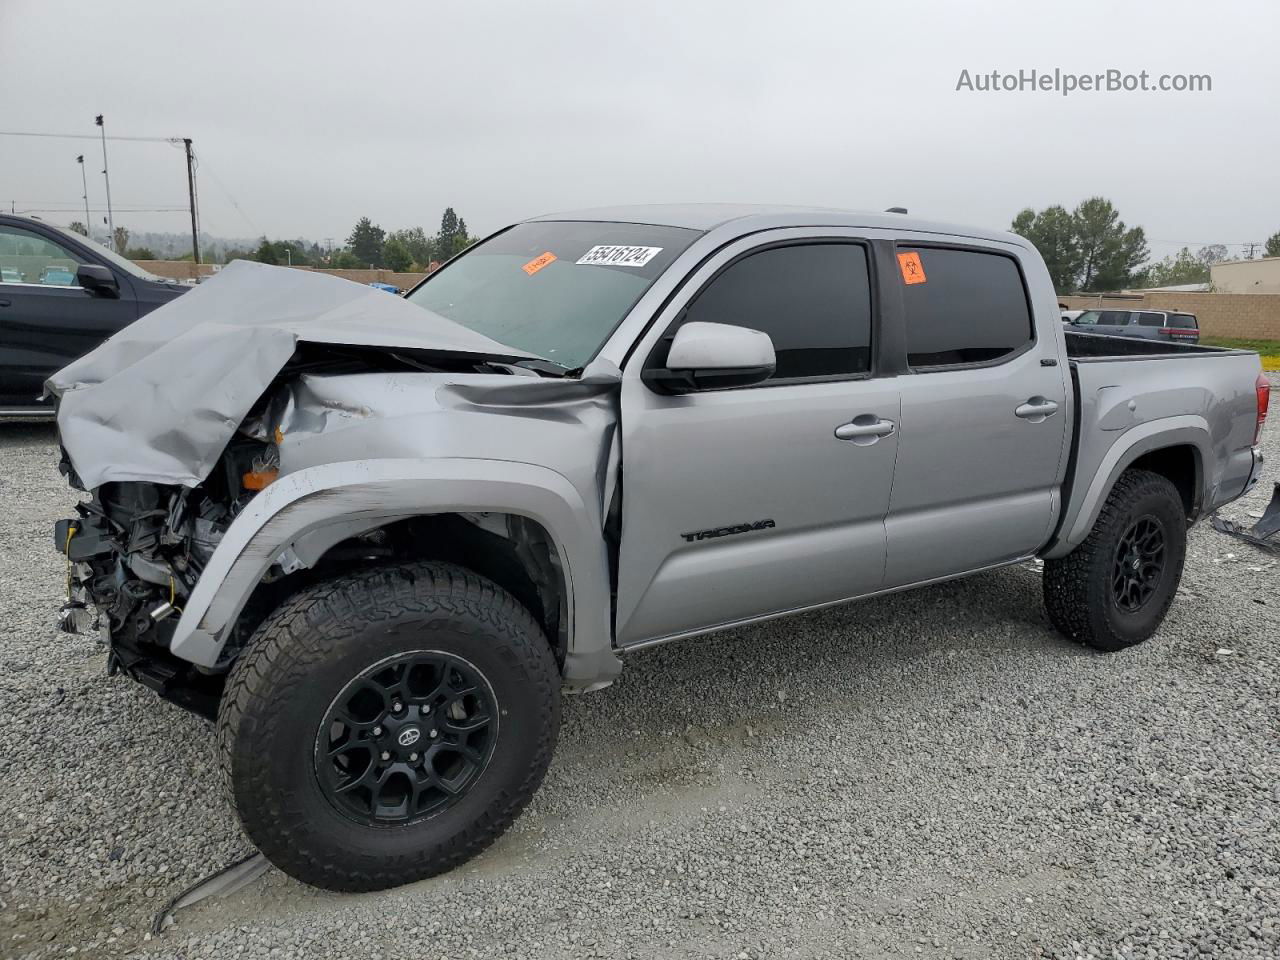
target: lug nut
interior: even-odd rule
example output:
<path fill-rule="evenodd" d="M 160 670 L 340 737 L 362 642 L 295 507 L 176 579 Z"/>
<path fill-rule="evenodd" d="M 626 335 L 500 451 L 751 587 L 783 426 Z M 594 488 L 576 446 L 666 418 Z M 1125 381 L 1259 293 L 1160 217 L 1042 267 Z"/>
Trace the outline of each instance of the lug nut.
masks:
<path fill-rule="evenodd" d="M 437 730 L 433 728 L 429 732 L 429 738 L 437 738 L 438 734 Z"/>
<path fill-rule="evenodd" d="M 393 712 L 400 712 L 403 708 L 403 704 L 399 701 L 393 701 L 392 708 Z"/>
<path fill-rule="evenodd" d="M 412 762 L 416 762 L 418 759 L 418 755 L 416 752 L 409 755 L 409 760 Z"/>
<path fill-rule="evenodd" d="M 381 759 L 384 761 L 388 761 L 390 758 L 390 753 L 385 751 L 381 752 Z"/>
<path fill-rule="evenodd" d="M 373 736 L 381 736 L 384 730 L 379 726 L 375 726 L 372 731 Z"/>

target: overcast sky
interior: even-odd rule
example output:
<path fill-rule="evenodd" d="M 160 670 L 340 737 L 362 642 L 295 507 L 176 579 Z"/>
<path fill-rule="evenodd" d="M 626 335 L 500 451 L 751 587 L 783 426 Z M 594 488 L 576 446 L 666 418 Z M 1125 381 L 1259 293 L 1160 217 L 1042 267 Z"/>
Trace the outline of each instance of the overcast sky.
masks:
<path fill-rule="evenodd" d="M 216 236 L 344 237 L 362 214 L 389 229 L 420 224 L 433 231 L 444 205 L 453 205 L 476 233 L 540 212 L 614 203 L 685 201 L 784 202 L 876 209 L 898 204 L 933 218 L 1005 228 L 1018 209 L 1106 195 L 1130 225 L 1144 225 L 1156 256 L 1186 245 L 1263 240 L 1280 228 L 1279 4 L 1275 2 L 928 2 L 627 2 L 321 2 L 134 0 L 106 3 L 0 0 L 0 130 L 94 135 L 93 115 L 104 113 L 110 135 L 193 137 L 198 157 L 202 227 Z M 95 141 L 0 137 L 0 199 L 5 207 L 74 209 L 82 196 L 77 154 L 86 153 L 91 204 L 102 207 L 101 150 Z M 184 213 L 123 211 L 185 205 L 185 169 L 180 150 L 162 143 L 110 142 L 108 147 L 115 221 L 136 230 L 187 230 Z M 1111 69 L 1212 75 L 1212 93 L 957 93 L 959 74 L 1032 69 L 1090 73 Z M 83 217 L 50 211 L 42 216 L 63 223 Z"/>

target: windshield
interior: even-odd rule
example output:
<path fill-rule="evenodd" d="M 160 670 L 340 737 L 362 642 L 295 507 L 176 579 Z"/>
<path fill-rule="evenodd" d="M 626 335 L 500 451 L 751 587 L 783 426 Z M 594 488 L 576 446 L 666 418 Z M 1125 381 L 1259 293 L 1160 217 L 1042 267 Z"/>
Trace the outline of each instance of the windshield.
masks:
<path fill-rule="evenodd" d="M 177 282 L 170 279 L 161 277 L 144 270 L 136 264 L 103 245 L 85 236 L 51 224 L 46 224 L 67 236 L 80 243 L 90 245 L 96 255 L 106 260 L 116 267 L 137 278 L 159 283 L 172 283 Z"/>
<path fill-rule="evenodd" d="M 553 221 L 521 223 L 473 248 L 431 276 L 406 299 L 506 345 L 517 347 L 571 370 L 585 365 L 598 351 L 635 302 L 700 232 L 676 227 L 611 222 Z"/>

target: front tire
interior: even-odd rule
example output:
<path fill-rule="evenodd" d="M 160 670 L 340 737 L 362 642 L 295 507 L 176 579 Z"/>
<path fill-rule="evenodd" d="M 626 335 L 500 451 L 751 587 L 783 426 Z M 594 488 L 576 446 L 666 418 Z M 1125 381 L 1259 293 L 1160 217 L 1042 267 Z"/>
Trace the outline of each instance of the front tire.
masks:
<path fill-rule="evenodd" d="M 218 715 L 218 750 L 226 788 L 247 835 L 272 863 L 301 882 L 333 890 L 366 891 L 395 886 L 447 871 L 480 852 L 509 827 L 540 784 L 553 752 L 559 725 L 559 673 L 549 645 L 534 617 L 505 590 L 467 570 L 439 562 L 372 569 L 324 582 L 297 593 L 263 621 L 232 669 Z"/>
<path fill-rule="evenodd" d="M 1143 469 L 1124 471 L 1111 491 L 1088 537 L 1066 557 L 1045 561 L 1043 587 L 1046 606 L 1052 624 L 1066 636 L 1100 650 L 1113 652 L 1144 642 L 1159 628 L 1176 593 L 1184 564 L 1186 545 L 1186 512 L 1180 494 L 1166 477 Z"/>

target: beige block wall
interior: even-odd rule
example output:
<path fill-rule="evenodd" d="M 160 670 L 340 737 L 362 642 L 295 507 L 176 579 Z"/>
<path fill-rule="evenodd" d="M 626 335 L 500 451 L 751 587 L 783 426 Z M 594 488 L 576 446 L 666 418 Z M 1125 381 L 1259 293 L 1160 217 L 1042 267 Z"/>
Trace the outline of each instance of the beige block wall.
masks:
<path fill-rule="evenodd" d="M 1152 291 L 1148 293 L 1110 297 L 1106 295 L 1058 297 L 1059 301 L 1072 309 L 1090 309 L 1095 308 L 1177 310 L 1197 315 L 1202 336 L 1280 340 L 1280 294 L 1181 293 Z"/>
<path fill-rule="evenodd" d="M 324 270 L 308 267 L 299 266 L 292 269 L 307 270 L 337 276 L 363 284 L 374 282 L 390 283 L 406 290 L 420 281 L 427 274 L 412 272 L 399 272 L 378 269 Z M 156 275 L 171 279 L 186 280 L 209 276 L 216 272 L 213 264 L 198 264 L 188 261 L 155 261 L 141 260 L 136 261 L 139 267 Z"/>

